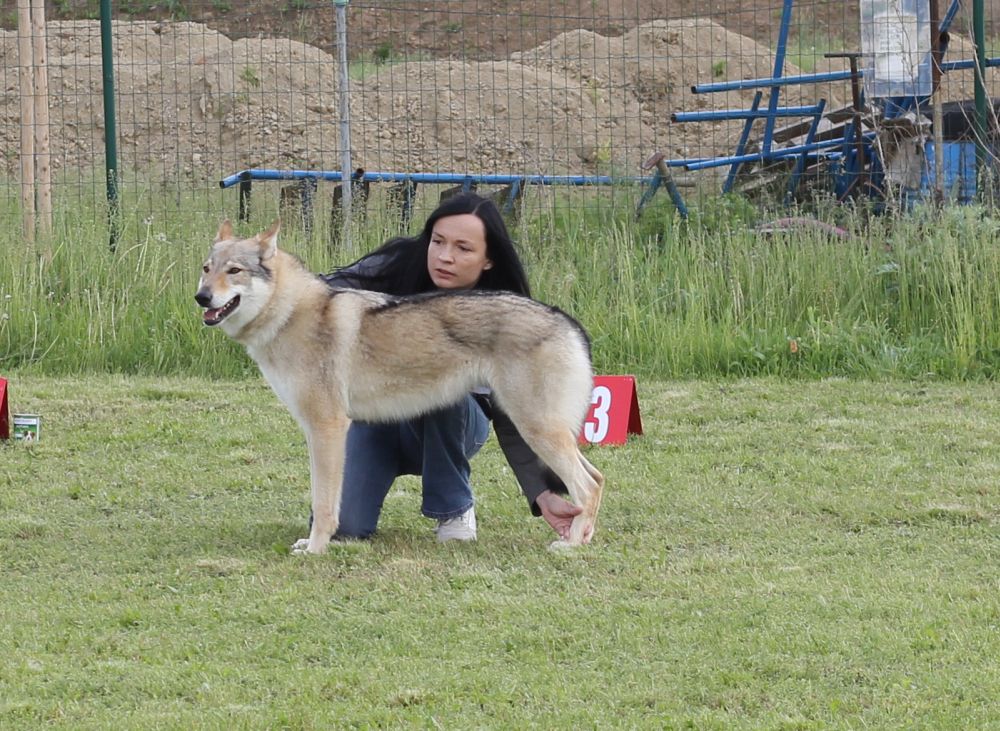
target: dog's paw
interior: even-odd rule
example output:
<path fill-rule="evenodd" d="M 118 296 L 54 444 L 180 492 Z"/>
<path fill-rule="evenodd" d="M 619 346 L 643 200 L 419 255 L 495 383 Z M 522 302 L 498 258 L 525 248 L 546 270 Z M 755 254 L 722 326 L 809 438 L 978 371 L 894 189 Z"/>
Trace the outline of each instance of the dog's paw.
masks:
<path fill-rule="evenodd" d="M 323 541 L 317 541 L 311 538 L 301 539 L 295 542 L 292 547 L 292 553 L 295 555 L 320 555 L 325 553 L 329 544 L 329 540 Z"/>
<path fill-rule="evenodd" d="M 563 539 L 559 539 L 552 542 L 548 547 L 550 551 L 558 552 L 570 550 L 576 548 L 580 544 L 575 544 Z"/>
<path fill-rule="evenodd" d="M 570 529 L 568 538 L 564 539 L 569 545 L 574 546 L 589 544 L 593 537 L 595 530 L 595 524 L 593 520 L 588 520 L 582 516 L 577 516 L 574 520 Z"/>

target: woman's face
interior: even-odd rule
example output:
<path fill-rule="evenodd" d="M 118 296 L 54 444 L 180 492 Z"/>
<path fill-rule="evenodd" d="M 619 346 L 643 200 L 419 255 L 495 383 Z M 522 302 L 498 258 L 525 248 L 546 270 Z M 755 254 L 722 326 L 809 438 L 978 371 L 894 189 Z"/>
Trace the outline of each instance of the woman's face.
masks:
<path fill-rule="evenodd" d="M 484 223 L 475 214 L 459 214 L 441 218 L 433 226 L 427 253 L 427 268 L 432 281 L 436 287 L 444 289 L 469 289 L 476 285 L 483 272 L 494 265 L 488 257 Z"/>

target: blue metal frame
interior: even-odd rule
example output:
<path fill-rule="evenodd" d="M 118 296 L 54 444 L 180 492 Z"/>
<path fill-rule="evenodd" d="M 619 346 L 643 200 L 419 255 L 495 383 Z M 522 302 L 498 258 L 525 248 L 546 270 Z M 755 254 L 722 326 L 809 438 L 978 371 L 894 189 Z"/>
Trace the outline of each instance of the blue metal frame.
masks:
<path fill-rule="evenodd" d="M 688 211 L 679 190 L 673 180 L 656 169 L 652 176 L 581 176 L 439 173 L 355 172 L 349 176 L 354 183 L 371 182 L 395 182 L 400 184 L 404 222 L 408 218 L 412 207 L 415 188 L 419 184 L 444 184 L 461 185 L 463 192 L 471 191 L 475 184 L 510 185 L 510 195 L 504 206 L 504 213 L 510 213 L 524 185 L 542 185 L 597 186 L 626 184 L 641 184 L 648 187 L 637 209 L 637 215 L 648 200 L 661 186 L 666 188 L 675 207 L 683 218 L 687 218 Z M 250 187 L 253 181 L 313 181 L 342 182 L 342 171 L 304 170 L 286 170 L 255 168 L 240 171 L 219 180 L 219 188 L 226 189 L 238 184 L 240 191 L 240 220 L 246 220 L 249 214 Z"/>
<path fill-rule="evenodd" d="M 795 164 L 793 171 L 789 179 L 786 191 L 785 201 L 785 205 L 791 205 L 794 201 L 794 196 L 805 168 L 808 155 L 808 151 L 804 151 L 799 157 Z M 805 139 L 805 147 L 812 144 L 821 119 L 826 100 L 821 99 L 815 116 Z"/>
<path fill-rule="evenodd" d="M 820 105 L 780 107 L 778 102 L 780 91 L 785 86 L 825 83 L 852 79 L 851 70 L 783 76 L 791 14 L 794 0 L 783 0 L 781 19 L 771 77 L 699 84 L 691 86 L 692 93 L 698 94 L 757 89 L 751 108 L 700 112 L 676 112 L 671 119 L 677 122 L 740 120 L 745 122 L 734 154 L 715 157 L 667 160 L 663 163 L 670 167 L 683 167 L 689 170 L 700 170 L 729 165 L 730 169 L 722 188 L 724 194 L 733 189 L 740 166 L 750 162 L 763 162 L 798 157 L 788 182 L 785 201 L 792 201 L 809 156 L 822 155 L 824 159 L 844 161 L 842 167 L 835 173 L 837 190 L 847 191 L 859 175 L 866 174 L 871 178 L 873 191 L 882 190 L 881 182 L 884 172 L 876 155 L 866 155 L 871 167 L 867 172 L 860 169 L 853 121 L 845 126 L 845 136 L 829 140 L 814 142 L 825 104 L 821 99 Z M 776 119 L 795 116 L 814 117 L 803 144 L 783 149 L 772 149 Z M 926 101 L 928 97 L 881 99 L 885 118 L 895 117 Z M 759 152 L 746 154 L 753 122 L 758 119 L 765 119 L 765 126 Z M 959 11 L 959 0 L 952 0 L 938 27 L 938 33 L 947 32 Z M 942 61 L 941 67 L 944 72 L 977 67 L 977 60 Z M 874 135 L 870 132 L 862 135 L 862 151 L 868 153 Z M 766 110 L 758 110 L 765 89 L 770 91 Z M 987 67 L 1000 67 L 1000 58 L 989 58 L 985 63 Z M 863 77 L 865 70 L 859 69 L 857 73 Z"/>
<path fill-rule="evenodd" d="M 792 10 L 793 0 L 784 0 L 772 75 L 772 79 L 778 79 L 782 77 Z M 771 149 L 781 87 L 773 84 L 771 87 L 762 147 L 765 152 L 769 153 Z"/>
<path fill-rule="evenodd" d="M 744 155 L 749 141 L 749 137 L 754 121 L 753 116 L 746 120 L 734 155 L 738 157 Z M 735 183 L 739 169 L 743 163 L 733 163 L 721 190 L 724 194 L 730 192 Z M 754 96 L 750 111 L 751 113 L 756 114 L 762 97 L 762 91 L 757 91 Z"/>
<path fill-rule="evenodd" d="M 445 173 L 418 173 L 372 172 L 365 171 L 362 175 L 350 175 L 351 179 L 366 182 L 405 182 L 439 184 L 461 184 L 467 191 L 474 184 L 490 184 L 507 185 L 513 183 L 539 185 L 564 185 L 579 186 L 648 183 L 650 178 L 642 176 L 576 176 Z M 219 181 L 219 186 L 225 189 L 244 181 L 255 180 L 288 181 L 308 178 L 339 183 L 342 179 L 342 171 L 284 170 L 255 168 L 241 171 L 225 177 Z"/>
<path fill-rule="evenodd" d="M 836 81 L 849 80 L 851 76 L 850 70 L 814 73 L 783 77 L 779 79 L 767 78 L 747 79 L 723 82 L 716 82 L 691 86 L 692 93 L 701 94 L 729 91 L 736 91 L 779 86 L 787 86 L 824 83 Z M 959 61 L 943 62 L 940 66 L 944 72 L 973 68 L 976 62 L 972 59 Z M 991 67 L 1000 66 L 1000 58 L 994 57 L 986 59 L 986 66 Z M 863 76 L 863 69 L 859 69 L 859 73 Z"/>
<path fill-rule="evenodd" d="M 640 216 L 642 211 L 645 207 L 653 198 L 661 186 L 666 188 L 673 204 L 681 218 L 686 220 L 689 216 L 689 212 L 677 186 L 670 176 L 664 176 L 658 167 L 657 168 L 641 198 L 637 206 L 636 213 L 636 217 Z"/>
<path fill-rule="evenodd" d="M 795 157 L 803 153 L 819 151 L 843 146 L 843 138 L 838 138 L 773 150 L 769 153 L 763 152 L 697 160 L 675 160 L 667 161 L 667 165 L 680 166 L 693 171 L 719 167 L 736 163 L 773 161 L 791 157 Z M 872 133 L 866 133 L 866 138 L 874 137 Z"/>
<path fill-rule="evenodd" d="M 671 122 L 691 122 L 736 120 L 740 119 L 751 120 L 765 118 L 773 114 L 768 110 L 760 111 L 755 106 L 748 110 L 715 110 L 699 112 L 678 112 L 671 115 Z M 811 116 L 815 114 L 817 105 L 810 106 L 780 107 L 774 111 L 773 117 L 794 117 Z"/>

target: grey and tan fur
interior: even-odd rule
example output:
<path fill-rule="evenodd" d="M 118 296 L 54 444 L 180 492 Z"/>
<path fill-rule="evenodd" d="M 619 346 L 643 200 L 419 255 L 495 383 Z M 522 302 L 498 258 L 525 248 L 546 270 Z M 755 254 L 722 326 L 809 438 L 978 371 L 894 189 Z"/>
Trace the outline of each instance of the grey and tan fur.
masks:
<path fill-rule="evenodd" d="M 235 238 L 230 222 L 223 222 L 205 265 L 195 300 L 205 309 L 204 319 L 244 345 L 281 401 L 286 405 L 306 435 L 310 458 L 313 523 L 310 536 L 292 546 L 296 552 L 323 553 L 337 528 L 347 427 L 351 418 L 372 421 L 399 421 L 452 404 L 478 386 L 487 385 L 533 451 L 561 478 L 582 513 L 574 519 L 566 544 L 575 545 L 590 542 L 601 501 L 604 478 L 578 450 L 577 437 L 590 404 L 592 374 L 587 337 L 578 324 L 563 312 L 512 293 L 489 292 L 439 293 L 402 298 L 362 290 L 332 289 L 295 257 L 277 248 L 278 221 L 266 231 L 248 239 Z"/>

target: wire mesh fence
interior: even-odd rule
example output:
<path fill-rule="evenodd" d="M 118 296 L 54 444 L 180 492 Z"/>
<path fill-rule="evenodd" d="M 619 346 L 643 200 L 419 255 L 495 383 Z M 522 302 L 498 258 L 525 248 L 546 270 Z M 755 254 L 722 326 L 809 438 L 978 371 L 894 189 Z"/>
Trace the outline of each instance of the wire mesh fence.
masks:
<path fill-rule="evenodd" d="M 457 1 L 352 0 L 346 8 L 351 170 L 362 170 L 375 193 L 420 191 L 432 201 L 447 186 L 503 187 L 523 205 L 543 206 L 557 194 L 580 206 L 610 201 L 632 206 L 654 189 L 660 170 L 679 186 L 682 200 L 696 200 L 728 190 L 757 198 L 761 205 L 787 203 L 815 188 L 841 199 L 858 191 L 858 171 L 869 174 L 873 156 L 880 160 L 878 185 L 924 186 L 934 159 L 924 153 L 932 97 L 924 96 L 916 109 L 900 109 L 891 135 L 878 130 L 870 99 L 852 97 L 851 53 L 862 51 L 862 8 L 856 1 L 748 0 L 718 4 L 671 0 Z M 253 169 L 331 174 L 306 186 L 280 182 L 253 182 L 254 210 L 269 215 L 281 202 L 335 215 L 336 181 L 344 167 L 334 5 L 294 0 L 235 5 L 223 0 L 117 3 L 105 37 L 94 0 L 64 0 L 45 7 L 44 68 L 24 57 L 13 1 L 5 0 L 3 17 L 2 188 L 8 211 L 24 204 L 24 164 L 25 151 L 26 107 L 38 108 L 38 86 L 24 87 L 25 74 L 48 76 L 44 100 L 55 208 L 93 201 L 97 212 L 108 192 L 106 166 L 113 166 L 123 214 L 164 218 L 180 210 L 235 215 L 250 187 L 236 185 L 236 173 Z M 957 63 L 942 76 L 939 94 L 956 137 L 974 127 L 973 6 L 938 0 L 934 25 L 948 21 L 944 61 Z M 995 0 L 984 8 L 985 56 L 996 46 Z M 921 147 L 895 165 L 892 159 L 901 138 Z M 908 12 L 909 0 L 881 0 L 897 17 Z M 908 18 L 891 24 L 897 35 L 916 33 Z M 113 116 L 114 161 L 108 160 L 108 113 Z M 21 41 L 42 31 L 21 25 Z M 993 91 L 994 73 L 986 71 L 986 90 Z M 659 169 L 649 160 L 661 152 Z"/>

